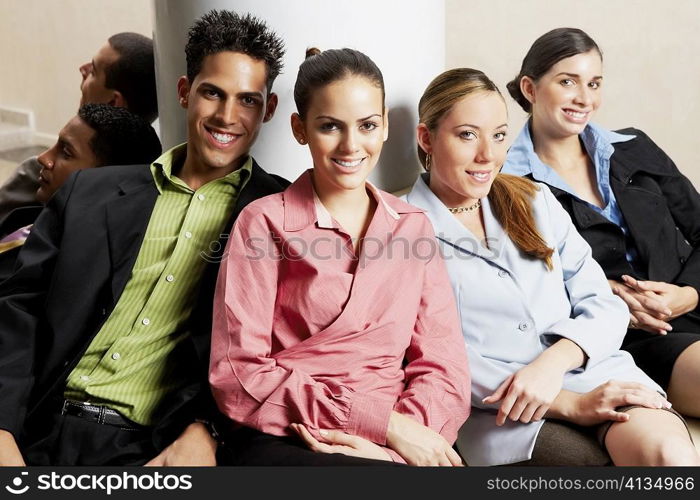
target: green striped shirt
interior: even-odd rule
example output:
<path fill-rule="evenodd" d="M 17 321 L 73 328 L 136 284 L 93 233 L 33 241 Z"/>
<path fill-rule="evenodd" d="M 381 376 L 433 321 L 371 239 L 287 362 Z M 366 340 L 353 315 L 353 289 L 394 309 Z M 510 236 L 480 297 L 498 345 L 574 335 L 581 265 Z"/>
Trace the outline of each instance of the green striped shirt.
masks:
<path fill-rule="evenodd" d="M 198 367 L 192 366 L 191 352 L 184 348 L 183 340 L 189 335 L 188 320 L 196 301 L 201 276 L 207 263 L 203 257 L 218 241 L 238 197 L 252 171 L 252 159 L 248 159 L 243 167 L 194 191 L 172 173 L 175 165 L 181 169 L 186 153 L 186 143 L 165 153 L 150 166 L 159 192 L 143 242 L 129 280 L 114 309 L 67 380 L 65 395 L 68 399 L 109 406 L 138 424 L 150 425 L 157 421 L 159 405 L 168 394 L 179 389 L 199 373 Z"/>

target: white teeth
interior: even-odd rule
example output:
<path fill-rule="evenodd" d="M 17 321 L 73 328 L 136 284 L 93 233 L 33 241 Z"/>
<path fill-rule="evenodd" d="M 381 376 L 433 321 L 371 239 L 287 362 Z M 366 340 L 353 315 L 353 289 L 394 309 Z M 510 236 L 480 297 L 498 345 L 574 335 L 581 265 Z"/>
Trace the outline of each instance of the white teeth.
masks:
<path fill-rule="evenodd" d="M 582 112 L 578 112 L 569 110 L 567 110 L 564 112 L 570 116 L 577 118 L 581 118 L 585 117 L 586 113 Z"/>
<path fill-rule="evenodd" d="M 335 162 L 344 167 L 345 167 L 349 168 L 358 166 L 362 161 L 364 159 L 360 159 L 353 161 L 347 162 L 349 161 L 344 161 L 336 159 L 334 159 Z"/>
<path fill-rule="evenodd" d="M 474 177 L 479 180 L 484 180 L 488 179 L 489 175 L 489 174 L 487 171 L 486 173 L 480 172 L 469 172 L 468 171 L 469 175 L 475 176 Z"/>
<path fill-rule="evenodd" d="M 214 132 L 210 132 L 213 137 L 219 142 L 222 143 L 227 144 L 234 140 L 235 136 L 230 134 L 223 134 Z"/>

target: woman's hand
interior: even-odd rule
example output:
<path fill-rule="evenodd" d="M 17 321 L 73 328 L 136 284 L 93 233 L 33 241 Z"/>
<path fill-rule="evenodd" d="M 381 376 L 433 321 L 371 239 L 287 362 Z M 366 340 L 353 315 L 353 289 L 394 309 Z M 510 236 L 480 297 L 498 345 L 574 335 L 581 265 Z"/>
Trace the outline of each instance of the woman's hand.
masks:
<path fill-rule="evenodd" d="M 563 383 L 563 372 L 557 367 L 538 364 L 536 360 L 510 376 L 498 387 L 494 393 L 482 400 L 483 403 L 490 404 L 502 401 L 496 418 L 496 424 L 501 427 L 507 419 L 524 423 L 541 420 L 560 391 Z"/>
<path fill-rule="evenodd" d="M 576 394 L 572 400 L 569 411 L 556 416 L 583 426 L 590 426 L 608 421 L 621 422 L 627 421 L 630 416 L 626 413 L 617 411 L 616 408 L 629 405 L 637 405 L 653 409 L 670 408 L 671 404 L 659 393 L 639 383 L 629 382 L 609 381 L 584 394 Z"/>
<path fill-rule="evenodd" d="M 626 303 L 630 311 L 630 327 L 664 335 L 673 327 L 667 322 L 695 309 L 698 304 L 698 293 L 693 287 L 687 286 L 682 287 L 668 283 L 648 280 L 641 281 L 627 275 L 622 275 L 623 282 L 609 280 L 612 291 Z"/>
<path fill-rule="evenodd" d="M 389 425 L 386 438 L 387 446 L 400 455 L 409 465 L 426 466 L 463 466 L 462 460 L 459 455 L 452 447 L 440 434 L 410 418 L 397 412 L 392 411 L 389 421 Z"/>
<path fill-rule="evenodd" d="M 695 309 L 698 305 L 698 292 L 692 286 L 679 286 L 669 283 L 649 280 L 643 281 L 637 280 L 632 277 L 624 274 L 622 277 L 626 285 L 638 292 L 654 298 L 666 308 L 667 317 L 661 318 L 667 321 L 674 319 Z"/>
<path fill-rule="evenodd" d="M 582 349 L 574 342 L 566 338 L 562 338 L 542 352 L 534 361 L 506 379 L 493 393 L 481 401 L 486 404 L 492 404 L 502 400 L 495 422 L 500 426 L 504 424 L 507 418 L 524 423 L 541 420 L 561 390 L 564 374 L 570 370 L 581 366 L 585 361 L 586 357 Z"/>
<path fill-rule="evenodd" d="M 351 435 L 337 430 L 318 430 L 324 442 L 322 442 L 313 437 L 306 427 L 301 424 L 291 424 L 290 426 L 300 437 L 312 451 L 320 453 L 340 453 L 344 455 L 377 460 L 392 461 L 390 455 L 380 446 L 370 441 L 360 437 Z"/>
<path fill-rule="evenodd" d="M 630 286 L 625 282 L 621 282 L 613 280 L 608 280 L 614 294 L 621 298 L 626 304 L 630 312 L 630 317 L 629 328 L 638 329 L 657 334 L 664 335 L 672 329 L 671 325 L 665 321 L 671 315 L 672 311 L 662 303 L 654 293 L 643 292 Z"/>

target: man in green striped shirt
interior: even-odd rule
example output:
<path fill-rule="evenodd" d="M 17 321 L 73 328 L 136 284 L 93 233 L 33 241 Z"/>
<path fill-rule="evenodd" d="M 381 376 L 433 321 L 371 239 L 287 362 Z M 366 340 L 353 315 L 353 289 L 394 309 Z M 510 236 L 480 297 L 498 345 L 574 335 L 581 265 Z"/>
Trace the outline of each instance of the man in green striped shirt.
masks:
<path fill-rule="evenodd" d="M 15 274 L 0 286 L 0 438 L 0 465 L 129 465 L 214 465 L 216 444 L 206 424 L 217 414 L 206 382 L 213 288 L 226 236 L 238 212 L 253 199 L 282 190 L 287 182 L 264 172 L 248 154 L 262 124 L 272 118 L 278 101 L 270 86 L 280 70 L 284 44 L 258 18 L 214 10 L 198 20 L 190 30 L 186 49 L 187 74 L 178 81 L 179 104 L 187 111 L 188 141 L 166 152 L 151 165 L 108 167 L 86 171 L 71 177 L 44 209 L 19 256 Z"/>

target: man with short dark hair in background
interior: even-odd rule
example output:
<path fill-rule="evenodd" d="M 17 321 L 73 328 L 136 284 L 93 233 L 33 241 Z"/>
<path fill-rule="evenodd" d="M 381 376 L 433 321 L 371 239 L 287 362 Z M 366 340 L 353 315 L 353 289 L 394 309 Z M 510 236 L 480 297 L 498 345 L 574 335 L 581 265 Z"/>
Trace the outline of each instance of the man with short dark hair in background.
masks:
<path fill-rule="evenodd" d="M 125 109 L 103 104 L 85 104 L 79 109 L 78 114 L 67 123 L 60 132 L 56 143 L 40 155 L 37 160 L 41 167 L 39 178 L 39 187 L 36 193 L 36 204 L 17 208 L 8 214 L 0 226 L 0 282 L 11 274 L 17 255 L 30 232 L 31 227 L 43 208 L 55 191 L 63 185 L 71 173 L 82 169 L 112 165 L 128 165 L 148 163 L 157 158 L 162 152 L 160 141 L 149 122 Z"/>
<path fill-rule="evenodd" d="M 289 183 L 262 170 L 248 153 L 263 123 L 272 119 L 278 100 L 270 87 L 282 68 L 283 41 L 259 19 L 226 11 L 211 11 L 193 24 L 186 45 L 187 75 L 178 79 L 178 98 L 187 115 L 188 141 L 164 153 L 149 166 L 140 165 L 86 169 L 73 174 L 42 211 L 20 253 L 14 274 L 0 286 L 0 465 L 112 465 L 214 465 L 217 445 L 211 423 L 219 415 L 207 382 L 214 287 L 226 240 L 237 214 L 252 200 L 281 191 Z"/>
<path fill-rule="evenodd" d="M 125 32 L 112 35 L 91 61 L 80 66 L 79 70 L 82 76 L 80 105 L 95 103 L 100 103 L 126 108 L 151 123 L 158 117 L 153 43 L 151 39 L 136 33 Z M 0 188 L 0 223 L 15 208 L 35 204 L 34 195 L 39 186 L 39 173 L 41 166 L 35 157 L 31 157 L 21 163 Z"/>

